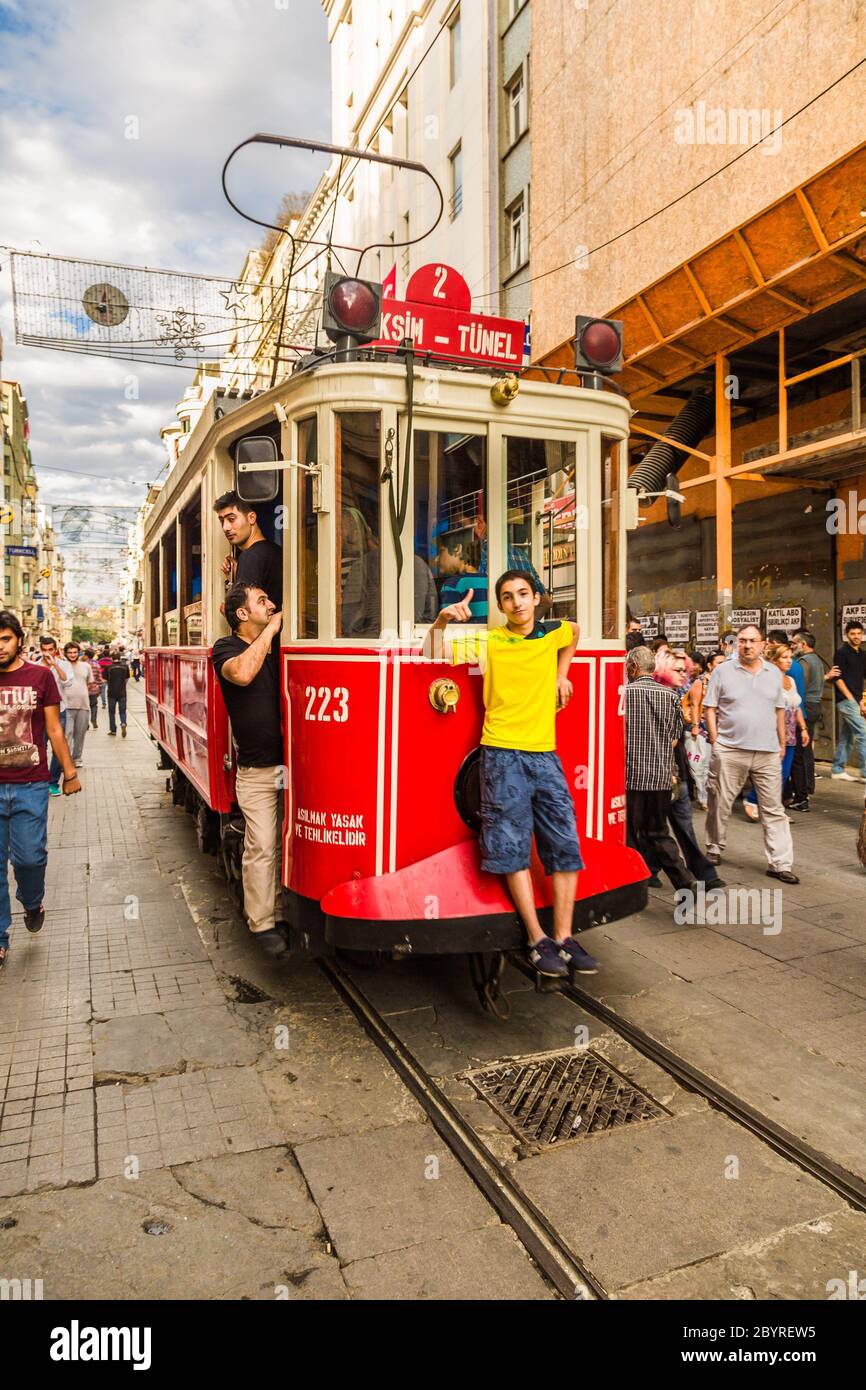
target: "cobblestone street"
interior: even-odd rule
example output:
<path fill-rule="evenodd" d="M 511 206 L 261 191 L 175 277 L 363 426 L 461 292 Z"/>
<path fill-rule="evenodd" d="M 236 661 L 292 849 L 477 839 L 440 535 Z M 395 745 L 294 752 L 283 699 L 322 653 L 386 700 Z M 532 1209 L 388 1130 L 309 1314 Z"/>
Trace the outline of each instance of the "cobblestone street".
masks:
<path fill-rule="evenodd" d="M 41 936 L 29 938 L 16 914 L 9 961 L 0 983 L 0 1276 L 44 1279 L 45 1298 L 555 1298 L 552 1288 L 447 1148 L 315 964 L 275 965 L 261 958 L 229 904 L 216 861 L 198 854 L 191 818 L 172 806 L 135 690 L 127 740 L 109 740 L 102 726 L 87 736 L 81 797 L 52 800 L 46 926 Z M 564 1235 L 619 1298 L 823 1297 L 826 1281 L 862 1264 L 866 1218 L 663 1076 L 595 1020 L 509 971 L 513 1021 L 504 1027 L 479 1011 L 461 961 L 414 961 L 354 974 L 375 1003 Z M 645 914 L 585 934 L 604 971 L 581 985 L 856 1175 L 864 1175 L 866 972 L 862 903 L 865 880 L 853 853 L 862 790 L 823 781 L 812 814 L 793 823 L 802 885 L 784 890 L 782 930 L 768 933 L 750 924 L 677 925 L 669 888 L 656 891 Z M 525 1160 L 508 1129 L 458 1079 L 466 1065 L 567 1047 L 584 1018 L 595 1050 L 664 1104 L 672 1118 L 638 1138 L 624 1130 Z M 738 819 L 722 871 L 730 887 L 762 885 L 761 831 Z M 731 1152 L 743 1163 L 744 1182 L 719 1182 Z"/>

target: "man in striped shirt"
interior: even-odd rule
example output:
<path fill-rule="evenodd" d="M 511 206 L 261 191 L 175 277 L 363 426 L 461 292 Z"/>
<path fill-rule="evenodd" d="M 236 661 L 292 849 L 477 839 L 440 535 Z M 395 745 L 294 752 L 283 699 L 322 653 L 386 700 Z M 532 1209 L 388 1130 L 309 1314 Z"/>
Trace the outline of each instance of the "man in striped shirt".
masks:
<path fill-rule="evenodd" d="M 684 722 L 679 692 L 654 681 L 655 657 L 648 647 L 636 647 L 627 656 L 628 683 L 625 689 L 627 828 L 627 842 L 651 863 L 663 869 L 676 889 L 695 887 L 693 877 L 683 863 L 668 828 L 667 816 L 671 801 L 675 742 L 684 736 Z"/>

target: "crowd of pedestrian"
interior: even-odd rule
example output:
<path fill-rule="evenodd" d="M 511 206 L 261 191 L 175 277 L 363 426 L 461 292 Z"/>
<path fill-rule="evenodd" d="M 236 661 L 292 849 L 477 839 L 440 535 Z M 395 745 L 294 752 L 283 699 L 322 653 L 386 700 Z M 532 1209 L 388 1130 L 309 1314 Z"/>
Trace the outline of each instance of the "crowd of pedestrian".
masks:
<path fill-rule="evenodd" d="M 119 713 L 122 736 L 126 737 L 126 687 L 131 672 L 121 644 L 104 644 L 100 650 L 69 640 L 61 652 L 56 638 L 44 633 L 36 645 L 24 646 L 24 632 L 15 613 L 0 610 L 0 863 L 0 970 L 8 958 L 11 911 L 7 873 L 11 864 L 28 934 L 39 934 L 44 924 L 44 894 L 47 857 L 47 821 L 49 798 L 82 790 L 78 772 L 83 762 L 87 732 L 97 729 L 100 704 L 108 710 L 109 735 L 116 735 L 115 716 Z M 140 646 L 136 651 L 140 678 Z"/>
<path fill-rule="evenodd" d="M 717 869 L 725 853 L 728 824 L 736 801 L 741 797 L 745 818 L 762 826 L 768 875 L 788 884 L 797 884 L 789 812 L 808 812 L 816 781 L 814 746 L 825 683 L 833 683 L 839 731 L 831 775 L 833 779 L 866 782 L 866 656 L 863 624 L 852 620 L 828 670 L 815 650 L 815 634 L 802 628 L 791 637 L 779 629 L 764 635 L 751 623 L 721 636 L 719 649 L 708 656 L 672 647 L 664 637 L 644 638 L 635 619 L 626 638 L 628 683 L 625 695 L 627 764 L 626 769 L 628 841 L 643 854 L 657 887 L 661 870 L 677 889 L 723 888 Z M 692 822 L 692 803 L 706 811 L 705 850 L 700 850 Z M 846 770 L 852 747 L 856 747 L 860 768 L 859 780 Z"/>

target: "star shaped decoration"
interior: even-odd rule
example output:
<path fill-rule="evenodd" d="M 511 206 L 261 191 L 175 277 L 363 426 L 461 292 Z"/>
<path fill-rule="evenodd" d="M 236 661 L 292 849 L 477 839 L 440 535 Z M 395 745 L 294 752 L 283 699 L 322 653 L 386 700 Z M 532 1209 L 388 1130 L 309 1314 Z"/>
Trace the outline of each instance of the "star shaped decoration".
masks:
<path fill-rule="evenodd" d="M 238 312 L 244 309 L 247 298 L 247 293 L 240 289 L 237 285 L 233 285 L 230 289 L 223 291 L 219 291 L 220 295 L 224 298 L 227 311 L 231 311 L 237 316 Z"/>

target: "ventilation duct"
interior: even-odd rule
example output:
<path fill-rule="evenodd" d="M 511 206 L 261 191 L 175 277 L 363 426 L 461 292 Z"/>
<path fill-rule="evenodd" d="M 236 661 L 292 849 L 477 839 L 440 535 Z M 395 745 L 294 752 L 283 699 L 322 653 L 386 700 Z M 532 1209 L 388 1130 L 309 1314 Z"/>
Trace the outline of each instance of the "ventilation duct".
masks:
<path fill-rule="evenodd" d="M 634 470 L 628 480 L 628 485 L 640 494 L 661 492 L 665 489 L 668 473 L 677 473 L 687 454 L 669 444 L 656 441 L 641 462 Z M 711 431 L 714 420 L 714 396 L 698 389 L 689 397 L 680 413 L 673 419 L 665 431 L 666 437 L 693 448 Z"/>

